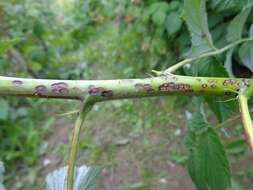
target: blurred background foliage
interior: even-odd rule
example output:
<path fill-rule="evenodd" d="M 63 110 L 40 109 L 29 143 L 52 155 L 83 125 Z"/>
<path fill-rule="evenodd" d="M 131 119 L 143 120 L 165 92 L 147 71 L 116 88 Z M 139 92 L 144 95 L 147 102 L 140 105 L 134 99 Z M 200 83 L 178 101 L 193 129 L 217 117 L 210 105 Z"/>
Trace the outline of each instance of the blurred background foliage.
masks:
<path fill-rule="evenodd" d="M 102 79 L 144 77 L 150 77 L 150 70 L 162 70 L 174 64 L 186 56 L 191 46 L 190 34 L 184 21 L 183 0 L 134 0 L 128 1 L 112 0 L 10 0 L 0 2 L 0 38 L 7 41 L 10 48 L 0 56 L 0 74 L 6 76 L 26 77 L 56 79 Z M 170 97 L 139 100 L 117 101 L 96 106 L 95 113 L 90 115 L 88 129 L 80 143 L 81 149 L 80 160 L 86 163 L 107 165 L 110 169 L 106 169 L 103 175 L 108 182 L 102 181 L 99 189 L 169 189 L 174 183 L 175 189 L 194 188 L 188 176 L 177 165 L 183 165 L 187 159 L 182 141 L 185 130 L 186 116 L 195 109 L 189 97 Z M 78 107 L 78 103 L 71 101 L 49 100 L 39 100 L 24 98 L 11 98 L 0 98 L 0 140 L 0 159 L 5 163 L 6 169 L 5 182 L 10 189 L 35 189 L 34 183 L 38 189 L 42 189 L 42 176 L 56 167 L 66 163 L 68 148 L 67 142 L 74 116 L 58 117 L 60 113 L 67 112 Z M 226 35 L 228 26 L 234 16 L 238 14 L 249 1 L 245 0 L 236 1 L 211 0 L 207 2 L 208 23 L 215 47 L 224 47 L 227 43 Z M 245 144 L 241 139 L 242 132 L 240 124 L 236 124 L 234 132 L 224 132 L 224 143 L 229 154 L 233 156 L 232 162 L 241 163 L 242 168 L 235 167 L 235 177 L 246 187 L 250 186 L 253 179 L 253 174 Z M 196 62 L 191 68 L 180 69 L 179 74 L 206 76 L 227 76 L 226 72 L 222 66 L 221 70 L 215 61 L 210 61 L 205 68 Z M 210 97 L 206 97 L 206 102 L 214 109 L 207 110 L 208 116 L 215 124 L 219 121 L 224 121 L 236 107 L 233 100 L 228 108 L 217 110 L 221 103 L 214 100 Z M 236 76 L 251 76 L 251 71 L 242 65 L 239 57 L 236 53 L 232 58 L 237 71 Z M 246 22 L 246 26 L 243 32 L 243 36 L 247 36 L 250 25 L 253 20 L 252 12 Z M 225 63 L 226 56 L 222 55 L 218 57 L 221 63 Z M 217 119 L 213 117 L 211 110 L 216 113 Z M 182 176 L 187 180 L 180 183 Z M 127 158 L 128 153 L 132 154 L 131 158 Z M 138 169 L 136 173 L 133 163 Z M 52 154 L 58 156 L 52 159 Z M 169 165 L 169 169 L 162 171 Z M 170 172 L 177 174 L 171 176 Z"/>

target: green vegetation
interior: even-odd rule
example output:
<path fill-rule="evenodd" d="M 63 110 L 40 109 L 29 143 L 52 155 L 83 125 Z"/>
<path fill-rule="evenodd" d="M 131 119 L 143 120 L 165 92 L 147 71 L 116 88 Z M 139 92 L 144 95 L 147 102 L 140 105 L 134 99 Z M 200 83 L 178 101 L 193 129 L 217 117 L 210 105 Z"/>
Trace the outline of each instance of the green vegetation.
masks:
<path fill-rule="evenodd" d="M 0 2 L 0 76 L 73 80 L 147 78 L 149 86 L 140 90 L 138 96 L 145 96 L 152 90 L 153 95 L 162 95 L 158 91 L 163 83 L 188 84 L 195 93 L 209 95 L 201 97 L 186 97 L 181 95 L 192 92 L 176 89 L 175 96 L 145 99 L 123 100 L 95 104 L 87 119 L 85 129 L 80 135 L 79 141 L 73 141 L 80 149 L 77 159 L 77 164 L 99 165 L 104 167 L 97 189 L 168 189 L 174 185 L 176 189 L 223 190 L 252 189 L 252 162 L 250 150 L 253 146 L 252 125 L 247 101 L 252 95 L 252 79 L 227 79 L 229 78 L 251 78 L 253 70 L 252 57 L 253 4 L 250 0 L 232 1 L 212 0 L 160 0 L 103 1 L 95 0 L 36 0 L 16 0 Z M 69 100 L 35 99 L 20 97 L 1 97 L 0 102 L 0 139 L 0 159 L 5 165 L 4 185 L 9 189 L 44 189 L 44 178 L 50 171 L 67 164 L 70 136 L 79 102 Z M 12 81 L 17 86 L 11 87 L 9 79 L 0 77 L 0 94 L 21 95 L 20 80 Z M 114 98 L 125 97 L 136 93 L 126 81 L 120 85 L 127 88 L 128 95 L 122 95 L 122 89 L 111 82 Z M 33 93 L 32 88 L 37 86 L 36 80 L 32 81 L 27 80 L 25 91 L 30 96 L 39 96 L 41 92 Z M 72 146 L 72 158 L 68 164 L 75 166 L 77 146 Z M 197 78 L 185 77 L 181 75 L 196 77 L 209 77 L 196 82 Z M 243 126 L 238 122 L 240 105 Z M 83 84 L 83 97 L 88 90 L 88 86 Z M 243 134 L 243 128 L 248 138 L 248 147 Z M 189 177 L 181 167 L 188 168 Z M 43 83 L 48 88 L 52 82 Z M 214 96 L 222 93 L 230 96 Z M 173 82 L 173 76 L 177 78 L 178 82 Z M 94 101 L 102 101 L 106 99 L 100 98 Z M 83 122 L 80 113 L 79 122 Z M 166 91 L 162 96 L 171 93 Z M 190 175 L 193 184 L 188 180 Z M 52 96 L 51 92 L 44 96 Z"/>

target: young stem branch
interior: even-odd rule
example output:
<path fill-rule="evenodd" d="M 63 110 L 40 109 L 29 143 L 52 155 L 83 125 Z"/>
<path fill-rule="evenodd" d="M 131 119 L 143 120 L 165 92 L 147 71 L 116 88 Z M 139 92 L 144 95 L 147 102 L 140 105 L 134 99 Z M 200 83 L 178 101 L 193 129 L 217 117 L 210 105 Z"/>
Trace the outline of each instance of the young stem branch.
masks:
<path fill-rule="evenodd" d="M 173 73 L 174 72 L 183 66 L 187 64 L 189 64 L 193 62 L 202 58 L 204 58 L 217 55 L 222 53 L 244 42 L 251 41 L 253 40 L 253 38 L 246 38 L 234 42 L 220 49 L 202 54 L 196 57 L 189 58 L 185 59 L 184 60 L 179 62 L 165 70 L 165 72 L 169 73 Z"/>
<path fill-rule="evenodd" d="M 245 135 L 247 139 L 251 152 L 253 153 L 253 128 L 252 121 L 250 116 L 250 112 L 248 106 L 248 97 L 244 95 L 240 95 L 239 97 L 239 101 L 241 116 L 242 121 L 244 129 Z"/>
<path fill-rule="evenodd" d="M 67 178 L 67 190 L 73 190 L 74 182 L 74 175 L 75 167 L 77 156 L 78 148 L 78 144 L 80 133 L 81 128 L 84 123 L 85 118 L 90 110 L 91 110 L 96 101 L 95 101 L 94 97 L 88 96 L 82 103 L 75 125 L 72 137 L 71 145 L 70 149 L 69 160 Z"/>

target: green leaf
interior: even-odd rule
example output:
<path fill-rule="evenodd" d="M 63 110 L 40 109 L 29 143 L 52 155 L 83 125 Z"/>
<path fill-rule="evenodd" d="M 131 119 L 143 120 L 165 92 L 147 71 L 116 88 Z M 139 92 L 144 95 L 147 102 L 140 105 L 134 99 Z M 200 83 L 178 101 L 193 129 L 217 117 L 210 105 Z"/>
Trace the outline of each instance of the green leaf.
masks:
<path fill-rule="evenodd" d="M 177 32 L 181 29 L 182 23 L 182 21 L 180 17 L 177 12 L 173 12 L 171 13 L 168 15 L 167 15 L 165 24 L 167 32 L 168 32 L 168 35 L 171 35 Z"/>
<path fill-rule="evenodd" d="M 208 26 L 207 19 L 206 6 L 205 8 L 206 1 L 204 0 L 185 0 L 184 3 L 185 19 L 189 30 L 191 34 L 191 38 L 192 46 L 190 53 L 190 56 L 197 56 L 203 53 L 214 50 L 215 48 L 213 45 L 211 34 L 210 34 Z"/>
<path fill-rule="evenodd" d="M 225 148 L 226 146 L 226 152 L 229 154 L 239 154 L 245 151 L 246 147 L 246 143 L 244 139 L 238 139 L 234 140 L 230 142 L 227 144 L 226 144 Z"/>
<path fill-rule="evenodd" d="M 19 40 L 15 39 L 11 39 L 13 40 L 0 40 L 0 56 L 3 56 L 6 52 L 6 51 L 15 45 Z"/>
<path fill-rule="evenodd" d="M 227 73 L 221 62 L 217 59 L 215 58 L 210 57 L 212 58 L 205 58 L 198 61 L 191 65 L 191 69 L 190 73 L 194 76 L 212 77 L 226 77 L 227 75 Z"/>
<path fill-rule="evenodd" d="M 227 101 L 227 97 L 220 97 L 208 96 L 203 97 L 208 104 L 210 108 L 215 114 L 219 121 L 220 122 L 222 122 L 226 120 L 231 117 L 232 114 L 236 112 L 238 107 L 237 105 L 237 101 L 233 100 Z"/>
<path fill-rule="evenodd" d="M 236 16 L 234 18 L 230 23 L 227 29 L 227 41 L 229 42 L 233 42 L 233 41 L 241 39 L 243 30 L 243 28 L 248 17 L 251 11 L 252 6 L 249 6 L 241 11 L 241 13 L 240 13 Z"/>
<path fill-rule="evenodd" d="M 197 134 L 195 141 L 195 146 L 193 150 L 191 150 L 188 165 L 188 170 L 190 175 L 198 190 L 225 190 L 231 187 L 231 174 L 228 161 L 225 152 L 224 148 L 217 134 L 214 129 L 209 128 L 204 132 Z"/>
<path fill-rule="evenodd" d="M 241 60 L 243 65 L 245 66 L 253 72 L 253 42 L 247 42 L 245 43 L 241 46 L 239 50 L 239 54 L 240 60 Z M 249 36 L 252 37 L 253 37 L 253 24 L 252 24 L 249 32 Z"/>
<path fill-rule="evenodd" d="M 168 3 L 164 2 L 157 2 L 159 3 L 155 3 L 151 5 L 152 10 L 153 10 L 152 15 L 152 21 L 158 26 L 163 26 L 165 22 L 166 17 L 168 9 L 169 9 L 169 7 Z M 152 8 L 153 6 L 156 8 Z"/>
<path fill-rule="evenodd" d="M 240 10 L 239 11 L 248 3 L 250 2 L 247 0 L 238 0 L 240 1 L 236 0 L 209 0 L 210 7 L 215 11 L 219 12 L 230 11 L 232 13 L 234 12 L 232 11 L 236 11 Z"/>
<path fill-rule="evenodd" d="M 207 129 L 208 125 L 204 118 L 205 118 L 204 113 L 199 110 L 195 112 L 194 113 L 192 117 L 189 121 L 187 135 L 186 133 L 185 140 L 185 144 L 188 149 L 189 150 L 190 150 L 194 149 L 196 141 L 196 134 L 203 130 Z"/>
<path fill-rule="evenodd" d="M 165 21 L 167 11 L 169 10 L 169 6 L 168 3 L 164 2 L 155 2 L 157 3 L 152 3 L 148 8 L 144 9 L 144 12 L 142 18 L 144 22 L 147 22 L 152 15 L 152 20 L 155 24 L 160 25 L 164 24 L 164 19 Z M 162 16 L 162 18 L 159 18 L 159 16 Z"/>
<path fill-rule="evenodd" d="M 152 20 L 154 23 L 155 24 L 158 26 L 163 26 L 165 21 L 166 16 L 166 12 L 160 11 L 155 12 L 152 16 Z"/>
<path fill-rule="evenodd" d="M 9 104 L 8 103 L 5 99 L 1 98 L 0 101 L 0 120 L 6 120 L 8 117 L 9 108 Z"/>
<path fill-rule="evenodd" d="M 228 190 L 244 190 L 233 178 L 232 181 L 232 187 Z"/>

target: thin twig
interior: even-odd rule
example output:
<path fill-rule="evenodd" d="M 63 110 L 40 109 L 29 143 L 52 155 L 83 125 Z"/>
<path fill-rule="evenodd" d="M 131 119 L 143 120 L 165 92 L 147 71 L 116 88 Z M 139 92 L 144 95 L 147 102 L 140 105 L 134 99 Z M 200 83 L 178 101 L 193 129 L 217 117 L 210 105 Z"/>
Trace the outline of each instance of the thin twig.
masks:
<path fill-rule="evenodd" d="M 247 138 L 248 144 L 252 153 L 253 153 L 253 127 L 251 118 L 248 106 L 248 97 L 247 97 L 244 95 L 240 95 L 239 98 L 240 111 L 241 115 L 242 123 L 243 125 L 246 138 Z"/>
<path fill-rule="evenodd" d="M 236 41 L 220 49 L 202 54 L 196 57 L 184 59 L 184 60 L 179 62 L 165 70 L 165 72 L 169 73 L 173 73 L 174 72 L 180 68 L 185 65 L 193 62 L 194 61 L 198 60 L 202 58 L 208 57 L 220 54 L 236 46 L 241 43 L 249 41 L 253 41 L 253 40 L 252 36 L 251 38 L 247 38 Z"/>
<path fill-rule="evenodd" d="M 78 146 L 79 139 L 80 133 L 81 128 L 84 123 L 85 118 L 96 102 L 94 98 L 95 97 L 88 96 L 82 103 L 77 120 L 76 121 L 72 137 L 71 145 L 70 149 L 69 160 L 68 170 L 67 181 L 67 190 L 73 190 L 74 180 L 74 173 L 77 156 Z"/>

